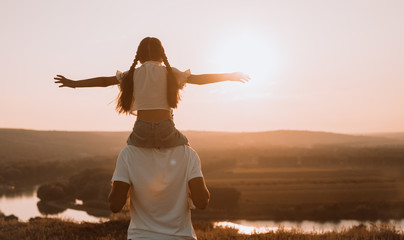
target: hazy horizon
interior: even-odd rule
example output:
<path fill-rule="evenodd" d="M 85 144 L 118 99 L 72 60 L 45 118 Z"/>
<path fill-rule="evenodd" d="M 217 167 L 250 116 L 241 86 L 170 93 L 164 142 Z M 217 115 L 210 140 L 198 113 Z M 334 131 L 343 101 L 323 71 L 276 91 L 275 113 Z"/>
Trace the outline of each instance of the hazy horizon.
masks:
<path fill-rule="evenodd" d="M 354 135 L 352 136 L 358 135 L 358 136 L 362 135 L 366 135 L 370 136 L 375 135 L 381 135 L 400 134 L 404 134 L 404 131 L 390 132 L 343 132 L 323 131 L 319 130 L 301 129 L 273 129 L 257 131 L 236 131 L 205 130 L 183 129 L 178 129 L 184 132 L 196 132 L 219 133 L 254 133 L 277 132 L 288 132 L 286 131 L 295 132 L 301 132 L 324 133 L 334 134 L 349 135 Z M 127 132 L 130 133 L 132 129 L 126 130 L 74 130 L 52 129 L 44 129 L 22 128 L 6 128 L 0 127 L 0 130 L 18 130 L 33 131 L 56 132 L 95 132 L 118 133 L 123 133 Z"/>
<path fill-rule="evenodd" d="M 350 134 L 385 133 L 404 132 L 404 111 L 400 111 L 404 102 L 404 44 L 404 17 L 404 2 L 392 0 L 384 1 L 321 1 L 317 0 L 280 2 L 276 1 L 215 1 L 193 2 L 178 0 L 168 2 L 108 1 L 87 2 L 79 1 L 57 2 L 49 0 L 32 1 L 4 1 L 0 3 L 0 25 L 3 30 L 0 63 L 0 107 L 1 111 L 0 128 L 69 131 L 131 131 L 135 117 L 119 115 L 114 111 L 118 87 L 86 89 L 59 89 L 52 79 L 58 73 L 70 78 L 75 79 L 114 75 L 117 70 L 125 71 L 131 64 L 138 44 L 146 35 L 161 38 L 171 65 L 181 70 L 190 69 L 193 74 L 243 71 L 253 78 L 246 84 L 227 82 L 203 86 L 187 85 L 182 93 L 183 100 L 174 112 L 174 118 L 177 128 L 182 130 L 236 132 L 257 132 L 283 130 L 319 131 Z"/>

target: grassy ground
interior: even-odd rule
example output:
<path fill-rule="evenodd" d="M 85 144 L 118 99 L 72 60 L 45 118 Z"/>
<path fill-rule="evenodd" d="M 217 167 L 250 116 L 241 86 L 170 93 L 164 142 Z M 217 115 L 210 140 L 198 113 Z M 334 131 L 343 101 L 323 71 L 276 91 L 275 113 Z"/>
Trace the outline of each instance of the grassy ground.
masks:
<path fill-rule="evenodd" d="M 78 239 L 95 240 L 99 240 L 126 239 L 126 231 L 128 224 L 128 220 L 116 220 L 103 223 L 76 223 L 54 219 L 33 219 L 28 222 L 21 222 L 14 220 L 8 221 L 0 220 L 0 239 L 5 240 L 17 239 L 36 240 L 74 240 Z M 287 231 L 281 230 L 275 233 L 248 235 L 239 235 L 235 229 L 228 229 L 214 228 L 212 223 L 204 221 L 195 221 L 194 227 L 199 240 L 262 240 L 266 239 L 311 240 L 329 239 L 336 240 L 361 240 L 369 239 L 392 240 L 404 239 L 404 234 L 395 229 L 393 226 L 385 225 L 380 225 L 369 227 L 359 226 L 339 232 L 335 232 L 312 234 L 303 233 L 297 230 Z"/>

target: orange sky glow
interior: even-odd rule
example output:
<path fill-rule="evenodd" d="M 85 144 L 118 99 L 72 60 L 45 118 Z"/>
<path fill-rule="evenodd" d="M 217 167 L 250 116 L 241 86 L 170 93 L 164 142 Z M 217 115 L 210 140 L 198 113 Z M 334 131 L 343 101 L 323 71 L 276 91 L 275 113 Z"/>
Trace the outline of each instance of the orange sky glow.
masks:
<path fill-rule="evenodd" d="M 75 79 L 114 75 L 117 70 L 125 71 L 130 67 L 138 44 L 143 37 L 154 36 L 162 41 L 171 65 L 181 70 L 189 69 L 195 74 L 243 71 L 252 77 L 249 83 L 226 82 L 203 86 L 187 85 L 182 93 L 182 101 L 173 115 L 177 128 L 183 130 L 234 131 L 262 131 L 288 129 L 356 133 L 393 132 L 404 131 L 404 16 L 404 1 L 395 0 L 379 1 L 374 0 L 332 1 L 311 0 L 305 1 L 244 1 L 234 0 L 212 1 L 131 1 L 127 0 L 111 1 L 57 1 L 49 0 L 27 1 L 18 0 L 0 2 L 0 23 L 2 34 L 0 49 L 0 128 L 19 128 L 48 130 L 130 131 L 135 120 L 133 116 L 117 115 L 114 100 L 118 93 L 118 87 L 79 89 L 58 88 L 53 82 L 54 75 L 59 74 Z"/>

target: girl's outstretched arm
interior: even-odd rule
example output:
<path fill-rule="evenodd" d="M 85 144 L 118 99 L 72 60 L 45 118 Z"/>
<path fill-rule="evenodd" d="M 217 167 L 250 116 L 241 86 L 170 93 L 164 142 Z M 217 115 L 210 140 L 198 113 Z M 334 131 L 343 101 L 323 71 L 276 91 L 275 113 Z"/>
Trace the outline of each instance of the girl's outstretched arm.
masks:
<path fill-rule="evenodd" d="M 188 78 L 187 83 L 196 84 L 200 85 L 214 83 L 226 81 L 236 81 L 244 83 L 250 80 L 250 77 L 246 74 L 239 72 L 235 72 L 235 73 L 215 74 L 208 74 L 194 75 L 190 75 Z"/>
<path fill-rule="evenodd" d="M 81 80 L 74 80 L 68 79 L 61 75 L 56 75 L 58 76 L 53 78 L 58 81 L 55 81 L 55 83 L 59 83 L 62 84 L 58 87 L 68 87 L 72 88 L 81 87 L 105 87 L 113 85 L 119 84 L 119 82 L 116 77 L 117 76 L 105 77 L 99 77 Z"/>

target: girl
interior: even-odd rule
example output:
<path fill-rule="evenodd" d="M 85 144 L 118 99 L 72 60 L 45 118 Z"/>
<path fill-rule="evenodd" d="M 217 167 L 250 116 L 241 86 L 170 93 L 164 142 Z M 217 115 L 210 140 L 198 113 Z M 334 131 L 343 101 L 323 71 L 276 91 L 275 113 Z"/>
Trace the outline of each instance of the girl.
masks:
<path fill-rule="evenodd" d="M 175 68 L 170 66 L 162 44 L 157 38 L 147 37 L 142 40 L 139 44 L 135 58 L 132 65 L 128 71 L 122 73 L 117 71 L 116 76 L 104 77 L 99 77 L 75 81 L 68 79 L 61 75 L 57 75 L 55 83 L 62 84 L 58 87 L 105 87 L 119 84 L 120 88 L 120 92 L 118 96 L 116 109 L 119 113 L 132 114 L 137 115 L 137 119 L 130 135 L 127 141 L 128 145 L 134 145 L 139 147 L 156 148 L 165 148 L 188 144 L 187 138 L 175 128 L 172 116 L 172 109 L 175 109 L 180 99 L 179 90 L 183 88 L 185 83 L 198 84 L 206 84 L 225 81 L 236 81 L 245 82 L 249 80 L 249 76 L 242 73 L 192 75 L 189 70 L 182 72 Z M 136 68 L 138 61 L 142 64 L 140 67 Z M 161 66 L 163 62 L 165 67 Z"/>

